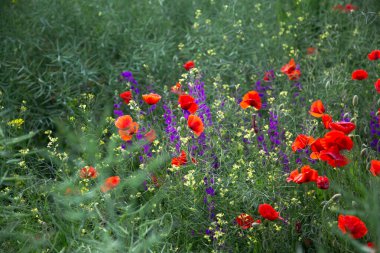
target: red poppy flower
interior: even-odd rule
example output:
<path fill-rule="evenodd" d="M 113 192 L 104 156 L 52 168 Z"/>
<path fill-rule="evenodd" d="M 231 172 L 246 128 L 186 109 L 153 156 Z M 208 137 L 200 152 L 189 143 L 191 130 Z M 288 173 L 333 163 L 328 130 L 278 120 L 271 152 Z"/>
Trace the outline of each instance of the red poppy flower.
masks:
<path fill-rule="evenodd" d="M 195 63 L 192 61 L 188 61 L 182 66 L 188 71 L 193 68 L 195 67 Z"/>
<path fill-rule="evenodd" d="M 180 95 L 184 92 L 182 92 L 182 87 L 180 83 L 175 83 L 177 84 L 171 87 L 171 92 L 175 94 Z"/>
<path fill-rule="evenodd" d="M 377 92 L 378 93 L 380 93 L 380 79 L 378 79 L 375 83 L 374 85 Z"/>
<path fill-rule="evenodd" d="M 244 230 L 248 229 L 249 228 L 253 226 L 251 225 L 255 223 L 259 224 L 261 223 L 261 219 L 260 221 L 259 219 L 255 221 L 252 216 L 251 216 L 247 214 L 243 213 L 236 217 L 236 221 L 239 226 Z"/>
<path fill-rule="evenodd" d="M 256 91 L 250 91 L 244 95 L 243 98 L 242 103 L 241 101 L 240 106 L 244 109 L 245 109 L 250 106 L 251 106 L 257 109 L 258 110 L 260 110 L 262 105 L 261 99 L 258 92 Z"/>
<path fill-rule="evenodd" d="M 352 80 L 363 80 L 368 78 L 368 74 L 365 70 L 359 69 L 360 70 L 355 70 L 352 74 Z"/>
<path fill-rule="evenodd" d="M 258 208 L 258 211 L 263 218 L 267 219 L 272 221 L 278 219 L 280 217 L 278 212 L 276 212 L 274 208 L 271 205 L 267 204 L 260 204 Z"/>
<path fill-rule="evenodd" d="M 185 151 L 182 150 L 180 156 L 178 157 L 174 157 L 171 162 L 172 166 L 176 166 L 179 167 L 186 164 L 187 162 L 187 156 L 185 152 Z"/>
<path fill-rule="evenodd" d="M 115 188 L 120 182 L 120 177 L 118 176 L 114 176 L 107 178 L 104 183 L 101 187 L 101 191 L 104 192 L 106 192 L 110 190 Z"/>
<path fill-rule="evenodd" d="M 310 182 L 316 182 L 318 177 L 318 172 L 307 165 L 306 165 L 301 168 L 301 174 L 298 170 L 298 169 L 292 171 L 287 179 L 287 182 L 292 182 L 292 181 L 298 184 L 300 184 Z"/>
<path fill-rule="evenodd" d="M 326 150 L 330 149 L 330 148 L 335 146 L 340 150 L 344 149 L 351 150 L 353 147 L 353 142 L 350 137 L 344 134 L 344 132 L 339 131 L 335 130 L 329 131 L 331 132 L 326 133 L 324 137 L 320 140 L 323 147 Z"/>
<path fill-rule="evenodd" d="M 318 101 L 313 102 L 310 109 L 309 114 L 313 116 L 318 118 L 323 116 L 325 109 L 323 104 L 321 100 L 316 100 Z"/>
<path fill-rule="evenodd" d="M 375 249 L 376 248 L 374 243 L 372 242 L 367 242 L 367 247 L 372 248 L 370 249 Z M 375 253 L 375 251 L 372 252 Z"/>
<path fill-rule="evenodd" d="M 266 82 L 271 82 L 274 78 L 274 72 L 272 71 L 268 71 L 264 73 L 263 81 L 264 80 Z"/>
<path fill-rule="evenodd" d="M 373 50 L 369 55 L 368 53 L 368 58 L 369 60 L 374 61 L 380 59 L 380 50 Z"/>
<path fill-rule="evenodd" d="M 131 116 L 129 115 L 125 115 L 118 117 L 116 121 L 115 122 L 115 126 L 119 129 L 124 129 L 128 128 L 132 124 L 133 120 Z"/>
<path fill-rule="evenodd" d="M 199 106 L 195 103 L 195 99 L 191 95 L 183 94 L 185 95 L 180 95 L 178 101 L 182 109 L 186 110 L 192 114 L 193 114 L 197 111 L 198 107 Z"/>
<path fill-rule="evenodd" d="M 327 150 L 323 150 L 319 152 L 319 159 L 323 161 L 326 161 L 330 166 L 335 167 L 342 167 L 348 164 L 350 162 L 349 161 L 344 155 L 340 154 L 339 149 L 336 147 L 338 146 L 334 146 Z"/>
<path fill-rule="evenodd" d="M 198 116 L 194 115 L 190 115 L 188 118 L 188 127 L 198 136 L 200 136 L 202 132 L 203 134 L 204 128 L 204 126 L 202 121 Z"/>
<path fill-rule="evenodd" d="M 329 125 L 332 130 L 335 130 L 340 131 L 347 135 L 353 131 L 356 127 L 354 123 L 348 122 L 331 122 Z"/>
<path fill-rule="evenodd" d="M 308 47 L 306 51 L 307 51 L 307 55 L 312 55 L 316 53 L 316 48 L 312 47 Z"/>
<path fill-rule="evenodd" d="M 130 100 L 131 102 L 132 97 L 132 93 L 131 91 L 127 91 L 125 92 L 124 92 L 119 95 L 122 100 L 123 98 L 123 101 L 127 104 L 129 104 Z"/>
<path fill-rule="evenodd" d="M 142 95 L 142 97 L 145 103 L 150 104 L 148 105 L 153 105 L 159 102 L 161 98 L 161 96 L 157 94 L 153 93 L 149 93 L 151 94 L 146 94 Z"/>
<path fill-rule="evenodd" d="M 313 143 L 311 143 L 310 147 L 312 151 L 311 156 L 310 154 L 310 158 L 316 160 L 314 159 L 319 159 L 319 155 L 322 150 L 324 150 L 324 149 L 321 143 L 322 138 L 320 138 L 316 139 Z"/>
<path fill-rule="evenodd" d="M 330 124 L 332 121 L 332 117 L 328 114 L 323 114 L 321 118 L 322 118 L 322 121 L 324 125 L 325 129 L 330 129 Z"/>
<path fill-rule="evenodd" d="M 328 189 L 329 187 L 329 181 L 328 177 L 324 176 L 318 176 L 317 180 L 316 181 L 317 187 L 320 189 Z"/>
<path fill-rule="evenodd" d="M 296 64 L 294 59 L 293 58 L 289 61 L 290 62 L 286 64 L 281 68 L 281 72 L 287 75 L 291 74 L 296 68 Z"/>
<path fill-rule="evenodd" d="M 95 168 L 91 166 L 85 166 L 85 167 L 81 169 L 80 174 L 80 178 L 93 179 L 97 177 L 97 172 Z"/>
<path fill-rule="evenodd" d="M 288 76 L 289 80 L 290 80 L 294 81 L 299 79 L 301 76 L 301 71 L 297 69 L 292 72 L 288 74 Z"/>
<path fill-rule="evenodd" d="M 366 226 L 364 222 L 357 217 L 356 216 L 348 215 L 339 215 L 338 220 L 338 227 L 344 234 L 348 232 L 353 239 L 358 239 L 364 237 L 367 233 L 368 231 Z"/>
<path fill-rule="evenodd" d="M 119 129 L 118 133 L 122 140 L 126 141 L 130 141 L 132 139 L 133 135 L 133 134 L 137 133 L 137 132 L 139 128 L 139 124 L 136 122 L 132 122 L 129 126 L 128 128 L 123 129 Z"/>
<path fill-rule="evenodd" d="M 306 136 L 306 135 L 301 134 L 297 136 L 291 147 L 294 152 L 296 152 L 298 150 L 306 148 L 309 145 L 314 142 L 314 138 L 310 136 Z"/>
<path fill-rule="evenodd" d="M 344 11 L 348 13 L 351 12 L 358 10 L 358 7 L 354 5 L 350 4 L 346 4 Z"/>
<path fill-rule="evenodd" d="M 152 129 L 144 135 L 145 139 L 149 142 L 152 143 L 156 138 L 156 133 L 154 129 Z"/>
<path fill-rule="evenodd" d="M 380 160 L 372 160 L 371 163 L 370 171 L 373 175 L 374 176 L 380 176 Z"/>

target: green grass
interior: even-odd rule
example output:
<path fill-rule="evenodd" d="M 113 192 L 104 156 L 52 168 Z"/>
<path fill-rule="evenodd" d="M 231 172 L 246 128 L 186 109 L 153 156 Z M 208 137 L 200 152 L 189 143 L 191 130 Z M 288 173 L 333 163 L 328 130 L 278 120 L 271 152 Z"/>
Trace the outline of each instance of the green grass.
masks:
<path fill-rule="evenodd" d="M 380 76 L 380 63 L 368 61 L 367 54 L 380 46 L 380 2 L 372 0 L 352 2 L 360 8 L 352 13 L 340 13 L 331 9 L 340 1 L 301 0 L 169 1 L 87 1 L 6 0 L 0 2 L 0 205 L 0 246 L 8 252 L 311 252 L 366 252 L 364 246 L 369 240 L 380 246 L 380 181 L 369 173 L 369 162 L 380 155 L 370 147 L 370 112 L 379 109 L 379 97 L 372 85 Z M 287 183 L 276 150 L 268 156 L 262 154 L 255 135 L 251 132 L 252 110 L 243 111 L 236 102 L 271 68 L 277 73 L 268 97 L 275 99 L 256 121 L 262 131 L 269 123 L 269 110 L 277 112 L 279 128 L 293 135 L 285 139 L 279 148 L 289 157 L 291 171 L 299 166 L 289 146 L 299 133 L 320 137 L 326 132 L 319 121 L 307 114 L 311 103 L 320 98 L 335 121 L 347 112 L 357 126 L 353 136 L 354 149 L 346 153 L 352 163 L 343 168 L 333 169 L 321 160 L 311 167 L 330 178 L 331 185 L 328 191 L 319 190 L 313 183 L 300 185 Z M 182 119 L 182 111 L 176 108 L 177 97 L 168 90 L 185 74 L 181 64 L 194 59 L 205 83 L 207 103 L 211 109 L 214 125 L 205 129 L 207 138 L 205 154 L 196 154 L 197 165 L 190 163 L 174 172 L 169 171 L 170 160 L 176 153 L 165 132 L 163 103 L 172 107 L 182 139 L 182 149 L 189 151 L 197 142 Z M 140 161 L 145 143 L 136 141 L 123 152 L 119 148 L 122 143 L 114 126 L 112 108 L 115 96 L 128 89 L 129 84 L 120 81 L 120 72 L 130 70 L 145 94 L 150 88 L 163 97 L 153 113 L 143 116 L 123 104 L 122 109 L 147 130 L 152 127 L 156 130 L 159 143 L 152 144 L 153 156 Z M 257 206 L 263 203 L 271 203 L 289 223 L 265 221 L 251 230 L 243 230 L 233 221 L 240 213 L 247 213 L 258 219 Z M 351 240 L 337 229 L 337 218 L 340 213 L 354 214 L 366 222 L 369 232 L 364 239 Z M 302 71 L 300 92 L 279 70 L 291 58 L 295 58 Z M 206 187 L 203 182 L 205 176 L 215 178 L 215 196 L 206 197 L 215 203 L 213 220 L 204 201 Z M 105 178 L 115 175 L 122 177 L 120 185 L 105 195 L 98 189 Z M 86 165 L 95 166 L 100 176 L 94 180 L 83 180 L 78 177 L 79 170 Z M 363 81 L 351 81 L 351 72 L 357 68 L 367 69 L 370 77 Z M 219 232 L 215 239 L 205 237 L 207 229 Z M 306 55 L 307 47 L 317 47 L 316 55 Z M 158 176 L 160 187 L 155 187 L 151 174 Z M 19 126 L 9 124 L 16 119 L 24 120 Z M 247 133 L 250 143 L 244 143 L 242 139 Z M 354 95 L 358 96 L 358 104 L 351 103 Z M 342 196 L 326 203 L 337 193 Z M 138 105 L 144 113 L 148 105 Z M 295 227 L 297 223 L 302 224 L 301 232 Z M 266 141 L 270 145 L 269 138 L 264 130 Z M 193 75 L 185 80 L 193 82 Z M 311 164 L 304 157 L 303 164 Z"/>

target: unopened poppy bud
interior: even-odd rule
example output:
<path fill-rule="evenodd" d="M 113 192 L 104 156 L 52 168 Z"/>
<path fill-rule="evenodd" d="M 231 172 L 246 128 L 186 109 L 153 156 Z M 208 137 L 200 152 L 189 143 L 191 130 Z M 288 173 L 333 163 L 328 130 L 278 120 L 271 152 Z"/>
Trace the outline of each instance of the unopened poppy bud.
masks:
<path fill-rule="evenodd" d="M 352 101 L 354 107 L 356 107 L 358 104 L 358 96 L 356 95 L 354 95 Z"/>
<path fill-rule="evenodd" d="M 181 117 L 180 120 L 181 123 L 185 123 L 186 121 L 185 117 Z"/>
<path fill-rule="evenodd" d="M 377 105 L 380 106 L 380 98 L 377 102 Z"/>
<path fill-rule="evenodd" d="M 357 207 L 357 203 L 354 201 L 352 201 L 352 207 L 355 207 L 353 208 Z"/>
<path fill-rule="evenodd" d="M 365 148 L 361 150 L 360 155 L 362 157 L 368 156 L 367 155 L 367 148 Z"/>
<path fill-rule="evenodd" d="M 330 86 L 330 81 L 328 81 L 325 86 L 325 87 L 327 90 Z"/>
<path fill-rule="evenodd" d="M 179 127 L 181 126 L 177 127 L 177 132 L 180 132 L 181 131 L 181 127 Z"/>

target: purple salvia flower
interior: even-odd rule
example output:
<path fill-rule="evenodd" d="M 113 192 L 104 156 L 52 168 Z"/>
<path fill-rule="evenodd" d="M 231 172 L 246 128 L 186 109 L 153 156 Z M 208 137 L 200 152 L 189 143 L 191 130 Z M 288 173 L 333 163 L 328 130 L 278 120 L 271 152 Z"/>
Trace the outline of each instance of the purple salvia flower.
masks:
<path fill-rule="evenodd" d="M 378 152 L 380 152 L 380 129 L 379 118 L 380 116 L 376 116 L 376 112 L 375 111 L 371 111 L 370 114 L 370 144 L 371 148 L 372 148 Z"/>
<path fill-rule="evenodd" d="M 175 116 L 169 107 L 165 104 L 163 106 L 165 112 L 163 116 L 165 121 L 166 126 L 165 130 L 169 137 L 170 143 L 175 145 L 176 150 L 179 154 L 181 151 L 181 143 L 179 134 L 176 128 L 176 124 L 175 120 L 176 118 Z"/>
<path fill-rule="evenodd" d="M 124 115 L 124 114 L 122 110 L 114 110 L 114 115 L 115 115 L 119 117 Z"/>

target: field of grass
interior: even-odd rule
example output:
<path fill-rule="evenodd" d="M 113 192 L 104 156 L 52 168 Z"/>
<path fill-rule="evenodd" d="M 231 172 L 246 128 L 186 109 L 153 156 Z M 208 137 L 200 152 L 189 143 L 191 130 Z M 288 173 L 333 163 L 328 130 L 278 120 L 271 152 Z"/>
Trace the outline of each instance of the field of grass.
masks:
<path fill-rule="evenodd" d="M 368 54 L 380 48 L 380 0 L 214 0 L 196 1 L 146 0 L 138 1 L 104 0 L 81 1 L 71 0 L 1 0 L 0 8 L 0 251 L 12 252 L 380 252 L 380 179 L 374 171 L 380 158 L 380 81 L 376 90 L 375 82 L 380 79 L 380 60 L 369 59 Z M 184 93 L 193 96 L 197 111 L 178 105 Z M 162 97 L 157 104 L 148 105 L 141 95 L 156 93 Z M 353 81 L 352 73 L 359 69 L 366 70 L 368 78 Z M 260 97 L 248 101 L 249 107 L 244 110 L 244 96 L 252 90 Z M 270 204 L 276 211 L 269 215 L 262 212 L 263 204 Z M 294 176 L 303 166 L 309 166 L 316 171 Z M 119 95 L 132 90 L 132 99 L 127 103 Z M 138 129 L 125 122 L 126 115 L 130 115 Z M 195 62 L 195 68 L 185 69 L 184 64 L 189 61 Z M 198 117 L 205 131 L 190 121 Z M 324 175 L 329 179 L 329 185 L 321 184 Z M 300 134 L 309 140 L 297 143 Z M 319 99 L 325 105 L 312 108 Z M 354 131 L 341 132 L 354 125 Z M 328 114 L 336 124 L 327 122 Z M 292 58 L 297 65 L 289 66 Z"/>

